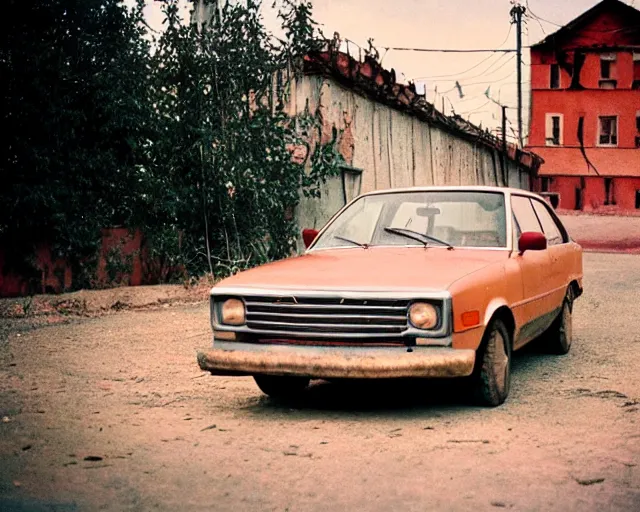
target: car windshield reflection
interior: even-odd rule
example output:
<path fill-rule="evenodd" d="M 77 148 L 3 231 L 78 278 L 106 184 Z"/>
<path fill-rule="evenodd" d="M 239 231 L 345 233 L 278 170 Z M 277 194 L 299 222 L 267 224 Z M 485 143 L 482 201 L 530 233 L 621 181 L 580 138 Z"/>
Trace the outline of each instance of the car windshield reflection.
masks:
<path fill-rule="evenodd" d="M 471 191 L 404 191 L 362 196 L 335 218 L 314 244 L 313 250 L 339 247 L 364 248 L 379 246 L 402 246 L 441 247 L 505 248 L 507 244 L 506 214 L 504 194 L 497 192 Z"/>

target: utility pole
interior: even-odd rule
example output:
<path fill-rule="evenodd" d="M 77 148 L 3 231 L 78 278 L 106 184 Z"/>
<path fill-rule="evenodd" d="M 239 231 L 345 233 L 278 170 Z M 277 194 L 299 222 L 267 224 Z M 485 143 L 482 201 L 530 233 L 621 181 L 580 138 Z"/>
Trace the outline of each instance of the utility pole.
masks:
<path fill-rule="evenodd" d="M 522 114 L 523 110 L 522 101 L 522 18 L 527 9 L 518 2 L 516 2 L 510 13 L 512 17 L 512 23 L 516 23 L 516 35 L 517 39 L 516 43 L 517 57 L 517 86 L 518 104 L 517 108 L 518 124 L 518 138 L 520 147 L 523 148 L 523 127 Z"/>
<path fill-rule="evenodd" d="M 507 117 L 506 113 L 507 109 L 507 106 L 501 105 L 502 115 L 502 144 L 503 152 L 506 156 L 507 148 L 506 130 L 507 128 Z"/>
<path fill-rule="evenodd" d="M 221 15 L 221 7 L 218 0 L 215 0 L 207 2 L 204 0 L 195 0 L 192 13 L 191 22 L 197 24 L 199 30 L 201 30 L 203 24 L 210 22 L 216 12 L 219 18 Z"/>

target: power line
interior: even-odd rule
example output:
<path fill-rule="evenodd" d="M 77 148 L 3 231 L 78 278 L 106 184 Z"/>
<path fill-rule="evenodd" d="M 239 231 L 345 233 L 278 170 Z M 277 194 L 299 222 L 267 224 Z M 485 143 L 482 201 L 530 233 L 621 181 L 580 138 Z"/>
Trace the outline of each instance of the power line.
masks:
<path fill-rule="evenodd" d="M 547 36 L 547 34 L 541 23 L 541 19 L 538 17 L 531 11 L 528 0 L 527 0 L 526 4 L 527 12 L 525 15 L 527 18 L 534 19 L 538 24 L 544 36 Z M 527 36 L 529 35 L 527 30 Z"/>
<path fill-rule="evenodd" d="M 459 77 L 468 73 L 476 69 L 496 55 L 497 54 L 493 53 L 487 57 L 476 64 L 472 67 L 464 71 L 452 74 L 444 75 L 438 75 L 419 77 L 414 78 L 414 80 L 421 80 L 437 78 L 442 78 Z M 499 46 L 500 47 L 504 45 L 508 40 L 512 30 L 512 25 L 509 25 L 509 29 L 507 35 L 504 40 Z"/>
<path fill-rule="evenodd" d="M 459 115 L 468 115 L 472 113 L 476 112 L 481 109 L 488 105 L 490 102 L 491 104 L 491 100 L 489 100 L 480 106 L 472 110 L 465 112 L 460 113 Z"/>
<path fill-rule="evenodd" d="M 506 66 L 506 65 L 511 63 L 515 58 L 515 56 L 512 56 L 511 58 L 506 61 L 500 66 L 490 74 L 494 74 Z M 480 82 L 472 84 L 462 84 L 460 85 L 467 86 L 490 83 L 495 83 L 500 82 L 512 75 L 510 74 L 505 77 L 505 78 L 498 80 L 487 82 Z M 472 78 L 477 78 L 485 75 L 479 75 L 475 77 Z"/>
<path fill-rule="evenodd" d="M 501 67 L 489 73 L 493 67 L 503 60 L 508 54 L 502 54 L 499 58 L 486 69 L 478 74 L 470 77 L 465 77 L 465 80 L 471 80 L 476 78 L 483 77 L 488 75 L 493 74 L 501 68 Z M 444 79 L 430 80 L 432 82 L 450 82 L 454 80 L 450 79 L 446 79 L 442 78 Z M 512 58 L 509 60 L 513 60 L 514 56 L 512 54 Z"/>
<path fill-rule="evenodd" d="M 487 57 L 472 67 L 462 72 L 458 73 L 451 74 L 445 75 L 438 75 L 418 77 L 414 78 L 414 80 L 430 80 L 436 78 L 449 78 L 462 76 L 475 69 L 495 56 L 497 54 L 492 54 Z M 445 81 L 443 80 L 437 80 L 440 81 Z"/>
<path fill-rule="evenodd" d="M 401 51 L 428 52 L 453 53 L 514 53 L 518 50 L 512 49 L 445 49 L 423 48 L 394 47 L 393 47 L 382 47 L 388 50 Z"/>
<path fill-rule="evenodd" d="M 597 33 L 601 34 L 610 33 L 615 33 L 640 28 L 640 25 L 635 25 L 635 26 L 619 28 L 617 29 L 597 30 L 589 29 L 583 29 L 583 32 Z M 540 23 L 541 21 L 559 28 L 566 26 L 549 20 L 536 15 L 531 9 L 529 5 L 529 1 L 527 0 L 526 3 L 526 7 L 531 17 Z M 542 31 L 547 35 L 542 27 L 541 26 Z"/>
<path fill-rule="evenodd" d="M 480 85 L 486 85 L 498 83 L 503 81 L 507 79 L 511 76 L 512 76 L 512 72 L 510 74 L 500 79 L 489 81 L 478 82 L 467 84 L 460 84 L 461 87 L 470 87 Z M 441 94 L 446 94 L 453 91 L 453 90 L 457 89 L 457 85 L 452 88 L 442 92 Z"/>
<path fill-rule="evenodd" d="M 482 94 L 466 95 L 465 94 L 465 98 L 461 99 L 456 102 L 458 104 L 464 103 L 475 100 L 482 97 L 487 97 L 483 92 Z M 518 83 L 514 81 L 512 82 L 508 82 L 501 84 L 498 90 L 498 94 L 500 95 L 503 88 L 508 86 L 512 86 Z M 474 85 L 487 85 L 487 83 L 481 84 L 461 84 L 462 87 L 470 87 Z M 527 85 L 531 83 L 529 79 L 528 81 L 523 81 L 523 85 Z M 531 92 L 527 90 L 523 93 L 529 94 Z M 498 80 L 492 83 L 499 83 L 500 81 Z M 516 107 L 509 107 L 510 109 L 514 109 Z M 444 92 L 451 92 L 450 90 Z M 433 89 L 430 90 L 433 91 Z"/>
<path fill-rule="evenodd" d="M 491 69 L 507 55 L 505 54 L 502 56 L 491 66 L 483 73 L 472 78 L 476 78 L 482 76 L 489 75 L 493 74 L 501 69 L 506 65 L 513 61 L 516 57 L 513 55 L 505 62 L 499 67 L 495 69 Z"/>
<path fill-rule="evenodd" d="M 580 148 L 589 149 L 603 149 L 603 146 L 598 146 L 594 145 L 590 146 L 570 145 L 555 146 L 539 145 L 526 145 L 530 148 L 541 149 L 553 149 L 551 150 L 559 149 L 582 149 Z M 612 148 L 610 149 L 615 149 L 616 151 L 621 150 L 631 150 L 638 151 L 638 148 L 634 146 L 624 147 L 618 147 Z"/>
<path fill-rule="evenodd" d="M 527 0 L 526 3 L 526 7 L 529 14 L 529 15 L 539 23 L 542 21 L 551 25 L 553 25 L 560 28 L 564 26 L 548 20 L 547 20 L 536 15 L 531 9 L 529 5 L 529 1 Z M 544 28 L 543 30 L 542 28 L 543 32 L 544 34 Z"/>

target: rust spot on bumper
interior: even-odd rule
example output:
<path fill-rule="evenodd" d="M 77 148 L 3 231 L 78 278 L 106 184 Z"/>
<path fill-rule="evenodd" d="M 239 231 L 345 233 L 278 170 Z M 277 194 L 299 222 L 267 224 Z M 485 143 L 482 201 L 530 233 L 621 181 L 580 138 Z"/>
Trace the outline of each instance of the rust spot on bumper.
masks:
<path fill-rule="evenodd" d="M 294 376 L 303 376 L 313 378 L 395 378 L 462 377 L 472 374 L 475 358 L 475 351 L 447 348 L 425 347 L 416 347 L 409 353 L 405 347 L 381 348 L 357 347 L 319 347 L 268 345 L 261 345 L 237 342 L 216 342 L 214 350 L 199 352 L 197 357 L 200 368 L 213 374 L 232 375 L 251 375 L 260 374 Z"/>

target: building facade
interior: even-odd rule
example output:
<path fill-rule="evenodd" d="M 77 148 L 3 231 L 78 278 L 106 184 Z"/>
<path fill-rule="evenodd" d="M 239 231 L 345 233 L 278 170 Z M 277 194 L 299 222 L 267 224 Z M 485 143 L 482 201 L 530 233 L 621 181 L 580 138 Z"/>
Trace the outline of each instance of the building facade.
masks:
<path fill-rule="evenodd" d="M 548 195 L 559 209 L 615 213 L 640 212 L 640 11 L 619 0 L 605 0 L 531 48 L 531 121 L 528 148 L 544 158 L 534 189 Z"/>

